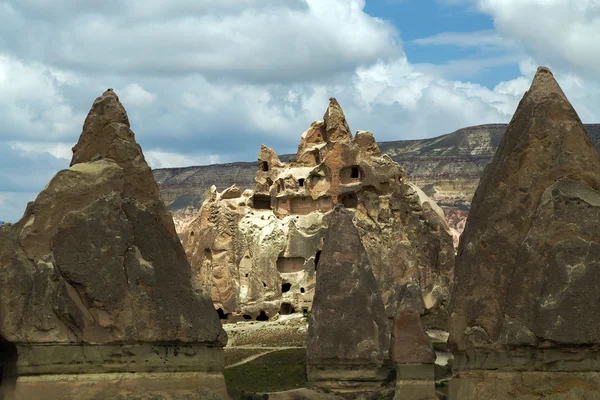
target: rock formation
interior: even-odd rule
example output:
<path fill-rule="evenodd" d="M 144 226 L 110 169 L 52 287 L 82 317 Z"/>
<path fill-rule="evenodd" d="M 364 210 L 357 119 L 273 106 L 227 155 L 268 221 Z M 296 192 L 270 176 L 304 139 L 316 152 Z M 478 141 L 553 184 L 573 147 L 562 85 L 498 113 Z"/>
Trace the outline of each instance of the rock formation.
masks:
<path fill-rule="evenodd" d="M 341 391 L 359 392 L 377 389 L 387 379 L 389 365 L 383 365 L 388 360 L 389 337 L 385 310 L 369 260 L 358 233 L 352 221 L 352 214 L 339 206 L 328 217 L 330 221 L 317 274 L 314 303 L 309 323 L 307 347 L 307 378 L 315 385 Z"/>
<path fill-rule="evenodd" d="M 405 170 L 409 181 L 421 188 L 433 200 L 442 208 L 454 235 L 455 248 L 458 246 L 458 239 L 464 228 L 473 195 L 478 184 L 480 176 L 486 165 L 490 162 L 499 143 L 507 128 L 507 124 L 490 124 L 464 128 L 438 137 L 425 139 L 378 142 L 381 154 L 389 156 Z M 204 195 L 213 184 L 220 190 L 236 184 L 242 190 L 254 188 L 255 183 L 256 170 L 254 162 L 238 162 L 226 164 L 158 169 L 153 171 L 161 191 L 161 196 L 172 212 L 176 224 L 180 221 L 185 222 L 176 228 L 182 233 L 191 209 L 196 214 L 205 197 Z M 584 128 L 598 149 L 600 149 L 600 124 L 584 124 Z M 279 155 L 280 160 L 286 162 L 293 161 L 296 155 Z"/>
<path fill-rule="evenodd" d="M 382 156 L 372 134 L 363 130 L 352 136 L 341 107 L 332 98 L 323 121 L 315 121 L 302 136 L 294 162 L 282 162 L 273 150 L 263 145 L 259 154 L 255 189 L 245 191 L 231 188 L 221 193 L 211 190 L 196 220 L 190 223 L 181 236 L 197 279 L 197 288 L 204 288 L 210 292 L 216 307 L 224 318 L 262 319 L 301 310 L 310 310 L 323 240 L 327 227 L 326 215 L 338 204 L 352 211 L 354 222 L 367 253 L 382 295 L 388 318 L 394 318 L 397 299 L 395 295 L 398 287 L 413 282 L 420 288 L 424 299 L 424 327 L 447 328 L 446 308 L 454 255 L 450 230 L 439 207 L 420 190 L 408 182 L 402 168 L 386 156 Z"/>
<path fill-rule="evenodd" d="M 491 163 L 486 169 L 473 200 L 473 205 L 459 246 L 451 310 L 452 316 L 450 339 L 455 353 L 454 378 L 451 383 L 451 399 L 538 399 L 597 399 L 599 386 L 600 298 L 600 156 L 586 132 L 578 116 L 548 69 L 540 66 L 529 91 L 525 94 Z"/>
<path fill-rule="evenodd" d="M 392 330 L 392 344 L 391 349 L 392 360 L 396 367 L 396 379 L 395 400 L 433 400 L 437 399 L 435 388 L 434 365 L 436 357 L 431 341 L 421 324 L 420 316 L 424 308 L 423 300 L 418 286 L 410 284 L 402 288 L 399 294 L 401 300 L 397 311 Z"/>
<path fill-rule="evenodd" d="M 226 336 L 209 298 L 191 286 L 191 269 L 175 231 L 173 222 L 159 197 L 158 187 L 130 128 L 127 115 L 116 94 L 110 89 L 95 101 L 85 121 L 79 141 L 73 149 L 71 167 L 57 173 L 16 224 L 0 227 L 0 344 L 4 353 L 10 353 L 9 364 L 4 367 L 1 386 L 6 399 L 35 399 L 42 394 L 45 399 L 139 399 L 141 395 L 169 399 L 194 399 L 225 398 L 222 348 L 226 342 Z"/>

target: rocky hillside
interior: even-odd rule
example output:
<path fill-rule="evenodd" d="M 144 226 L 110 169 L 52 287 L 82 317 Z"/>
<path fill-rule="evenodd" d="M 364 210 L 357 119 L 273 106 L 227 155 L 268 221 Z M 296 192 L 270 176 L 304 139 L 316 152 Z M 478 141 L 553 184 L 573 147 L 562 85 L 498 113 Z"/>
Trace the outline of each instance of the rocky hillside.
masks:
<path fill-rule="evenodd" d="M 450 224 L 461 230 L 461 224 L 468 211 L 471 199 L 479 181 L 479 177 L 484 168 L 490 162 L 508 124 L 492 124 L 464 128 L 452 133 L 429 139 L 393 141 L 378 143 L 382 151 L 403 166 L 412 182 L 416 184 L 443 206 Z M 186 209 L 198 209 L 205 193 L 214 183 L 220 191 L 234 184 L 243 189 L 253 187 L 257 166 L 256 162 L 236 162 L 236 163 L 180 168 L 158 169 L 154 171 L 155 178 L 160 187 L 163 199 L 171 211 L 182 211 Z M 586 124 L 585 127 L 596 147 L 600 149 L 600 124 Z M 283 162 L 290 160 L 293 155 L 280 156 Z M 257 144 L 257 153 L 260 148 Z"/>

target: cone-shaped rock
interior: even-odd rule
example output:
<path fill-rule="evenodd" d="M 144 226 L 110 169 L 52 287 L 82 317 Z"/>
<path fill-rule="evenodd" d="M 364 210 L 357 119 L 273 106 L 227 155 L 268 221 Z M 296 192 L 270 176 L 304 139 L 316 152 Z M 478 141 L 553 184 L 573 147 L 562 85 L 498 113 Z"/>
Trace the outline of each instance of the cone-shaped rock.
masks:
<path fill-rule="evenodd" d="M 208 296 L 192 288 L 190 267 L 181 244 L 173 234 L 173 223 L 158 196 L 157 186 L 129 127 L 127 115 L 116 94 L 109 90 L 95 101 L 87 118 L 70 168 L 57 173 L 17 224 L 0 228 L 0 336 L 16 349 L 17 356 L 12 369 L 18 378 L 12 398 L 21 399 L 35 398 L 43 391 L 48 399 L 95 399 L 146 391 L 164 390 L 175 398 L 188 395 L 205 384 L 224 393 L 221 347 L 225 344 L 226 336 Z M 54 374 L 86 374 L 85 380 L 56 378 L 24 379 L 28 375 L 49 375 Z M 117 375 L 103 376 L 107 373 L 136 373 L 123 380 Z M 153 377 L 138 375 L 153 372 Z"/>
<path fill-rule="evenodd" d="M 458 251 L 452 302 L 451 342 L 456 353 L 454 366 L 459 378 L 452 397 L 458 399 L 509 398 L 507 393 L 519 392 L 523 396 L 531 391 L 550 396 L 559 385 L 572 387 L 571 398 L 590 398 L 584 387 L 599 387 L 598 373 L 587 376 L 584 371 L 597 371 L 600 354 L 595 349 L 600 343 L 600 205 L 600 156 L 587 135 L 578 116 L 548 69 L 541 67 L 521 102 L 491 163 L 486 169 L 476 193 Z M 479 382 L 465 370 L 512 370 L 525 369 L 550 372 L 532 372 L 498 383 L 499 376 L 485 378 L 479 371 Z M 575 374 L 582 374 L 577 382 L 569 380 Z M 567 378 L 562 375 L 566 370 L 572 374 Z"/>
<path fill-rule="evenodd" d="M 318 385 L 334 387 L 341 382 L 345 387 L 352 387 L 352 381 L 357 388 L 377 382 L 389 347 L 389 337 L 387 327 L 387 319 L 381 296 L 366 253 L 357 231 L 352 221 L 352 214 L 341 207 L 337 207 L 330 215 L 330 224 L 326 235 L 317 273 L 315 293 L 309 326 L 307 348 L 307 369 L 308 379 Z"/>
<path fill-rule="evenodd" d="M 326 132 L 326 140 L 331 142 L 352 140 L 353 137 L 343 111 L 341 107 L 335 98 L 331 98 L 328 108 L 324 116 L 324 120 Z"/>

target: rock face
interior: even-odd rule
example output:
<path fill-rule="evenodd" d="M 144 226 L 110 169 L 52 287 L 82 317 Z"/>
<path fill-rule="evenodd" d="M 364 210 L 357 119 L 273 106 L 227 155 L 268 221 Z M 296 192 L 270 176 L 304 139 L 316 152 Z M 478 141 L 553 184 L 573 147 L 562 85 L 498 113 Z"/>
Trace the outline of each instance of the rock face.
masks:
<path fill-rule="evenodd" d="M 397 305 L 396 288 L 411 282 L 418 286 L 424 299 L 424 325 L 447 328 L 446 308 L 454 255 L 450 230 L 439 207 L 420 190 L 408 182 L 402 168 L 386 156 L 382 156 L 372 134 L 362 131 L 352 135 L 339 104 L 333 98 L 322 121 L 316 121 L 302 136 L 294 163 L 282 162 L 271 148 L 263 146 L 259 154 L 255 190 L 229 189 L 221 193 L 211 190 L 196 220 L 190 223 L 181 236 L 197 278 L 197 286 L 210 292 L 214 303 L 224 317 L 263 318 L 303 310 L 310 310 L 327 221 L 324 217 L 338 204 L 351 212 L 380 289 L 388 317 L 393 319 Z"/>
<path fill-rule="evenodd" d="M 319 386 L 337 389 L 352 390 L 363 390 L 380 385 L 388 375 L 383 363 L 388 360 L 389 338 L 386 313 L 369 260 L 357 230 L 353 224 L 351 213 L 338 206 L 328 217 L 330 221 L 317 274 L 315 296 L 309 324 L 307 347 L 307 374 L 308 380 Z"/>
<path fill-rule="evenodd" d="M 197 388 L 206 387 L 225 397 L 222 348 L 226 342 L 226 335 L 208 297 L 192 288 L 190 266 L 176 234 L 173 222 L 159 197 L 158 187 L 129 126 L 127 115 L 116 94 L 110 89 L 95 101 L 86 120 L 69 169 L 58 172 L 34 202 L 30 203 L 22 219 L 14 225 L 0 227 L 0 332 L 4 349 L 12 350 L 9 378 L 16 382 L 5 395 L 7 399 L 31 399 L 43 392 L 48 399 L 129 399 L 137 393 L 162 394 L 171 398 L 200 398 L 207 392 Z"/>
<path fill-rule="evenodd" d="M 579 118 L 548 69 L 540 67 L 529 91 L 525 94 L 491 163 L 486 169 L 473 200 L 473 205 L 459 246 L 453 294 L 450 338 L 455 354 L 455 377 L 451 385 L 452 398 L 458 399 L 559 398 L 597 399 L 600 382 L 598 365 L 600 337 L 600 211 L 600 155 L 587 135 Z"/>
<path fill-rule="evenodd" d="M 400 289 L 399 296 L 401 300 L 395 317 L 392 332 L 392 344 L 391 349 L 392 360 L 396 367 L 396 386 L 394 400 L 433 400 L 437 399 L 435 387 L 434 364 L 436 357 L 431 341 L 421 324 L 420 316 L 424 308 L 423 300 L 418 287 L 414 285 L 408 285 Z"/>

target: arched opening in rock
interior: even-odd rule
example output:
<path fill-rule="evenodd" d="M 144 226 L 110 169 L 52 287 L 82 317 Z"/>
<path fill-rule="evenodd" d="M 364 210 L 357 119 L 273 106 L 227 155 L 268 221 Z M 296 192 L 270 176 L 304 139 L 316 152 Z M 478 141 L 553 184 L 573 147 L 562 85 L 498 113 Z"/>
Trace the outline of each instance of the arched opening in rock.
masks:
<path fill-rule="evenodd" d="M 295 309 L 294 308 L 291 304 L 287 303 L 282 303 L 280 309 L 279 314 L 282 315 L 289 315 L 295 313 Z"/>
<path fill-rule="evenodd" d="M 258 209 L 264 209 L 268 210 L 271 209 L 271 200 L 270 196 L 266 195 L 256 194 L 253 197 L 252 205 L 253 203 L 253 208 Z"/>
<path fill-rule="evenodd" d="M 318 250 L 315 255 L 314 260 L 315 270 L 316 272 L 317 268 L 320 258 L 321 254 L 321 250 Z"/>
<path fill-rule="evenodd" d="M 16 369 L 18 353 L 15 345 L 4 339 L 4 337 L 0 336 L 0 384 L 4 386 L 13 385 L 16 383 Z"/>
<path fill-rule="evenodd" d="M 262 161 L 261 163 L 261 167 L 262 171 L 267 172 L 269 171 L 269 165 L 267 161 Z"/>
<path fill-rule="evenodd" d="M 251 320 L 252 318 L 253 317 L 247 314 L 245 314 L 244 313 L 243 318 L 247 320 Z"/>
<path fill-rule="evenodd" d="M 344 207 L 349 208 L 356 208 L 358 203 L 358 199 L 356 193 L 352 192 L 353 193 L 346 193 L 342 195 L 340 195 L 339 203 L 341 203 Z"/>
<path fill-rule="evenodd" d="M 269 318 L 264 311 L 261 310 L 259 315 L 256 318 L 257 321 L 268 321 L 269 319 Z"/>
<path fill-rule="evenodd" d="M 229 316 L 229 313 L 225 313 L 222 309 L 223 308 L 219 308 L 216 310 L 218 314 L 220 319 L 223 320 L 227 320 Z"/>
<path fill-rule="evenodd" d="M 290 291 L 292 285 L 290 284 L 292 283 L 286 283 L 282 284 L 282 293 L 285 293 Z"/>
<path fill-rule="evenodd" d="M 195 233 L 193 232 L 195 231 L 191 231 L 190 236 L 193 237 Z"/>
<path fill-rule="evenodd" d="M 301 257 L 279 257 L 277 261 L 277 268 L 280 273 L 288 273 L 299 272 L 304 270 L 304 264 L 305 260 Z"/>
<path fill-rule="evenodd" d="M 305 289 L 302 287 L 301 286 L 300 291 L 303 295 L 305 293 Z"/>
<path fill-rule="evenodd" d="M 359 166 L 349 166 L 341 169 L 340 174 L 340 179 L 342 184 L 346 184 L 353 183 L 360 181 L 362 177 L 362 174 Z"/>
<path fill-rule="evenodd" d="M 298 181 L 299 187 L 304 187 L 305 180 L 304 178 L 300 178 Z"/>

